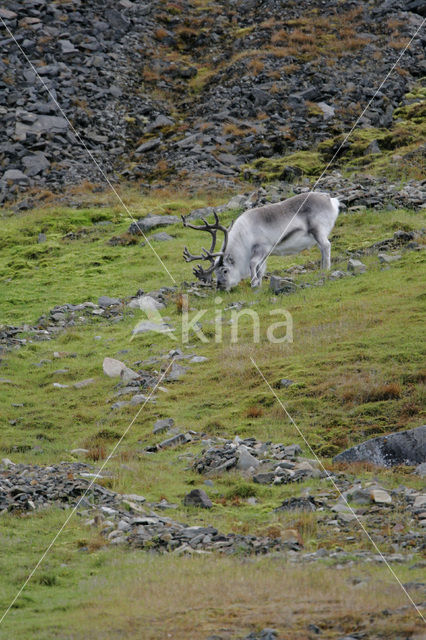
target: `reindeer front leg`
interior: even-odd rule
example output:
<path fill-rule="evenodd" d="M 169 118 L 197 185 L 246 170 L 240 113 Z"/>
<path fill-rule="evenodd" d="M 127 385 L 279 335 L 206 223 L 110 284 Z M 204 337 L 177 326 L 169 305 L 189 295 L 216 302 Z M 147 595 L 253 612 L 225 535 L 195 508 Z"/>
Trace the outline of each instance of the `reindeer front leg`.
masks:
<path fill-rule="evenodd" d="M 251 287 L 254 288 L 260 286 L 266 269 L 266 254 L 260 245 L 253 245 L 250 261 L 250 267 Z"/>

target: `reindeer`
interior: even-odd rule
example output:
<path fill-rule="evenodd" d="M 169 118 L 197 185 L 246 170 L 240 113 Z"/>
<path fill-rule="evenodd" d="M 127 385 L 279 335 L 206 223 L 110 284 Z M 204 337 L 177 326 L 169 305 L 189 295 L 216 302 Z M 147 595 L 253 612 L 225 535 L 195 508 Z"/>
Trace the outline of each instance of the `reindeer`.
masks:
<path fill-rule="evenodd" d="M 192 270 L 199 280 L 210 283 L 215 271 L 218 288 L 227 291 L 236 286 L 243 278 L 251 277 L 251 287 L 260 287 L 266 268 L 266 261 L 269 255 L 290 255 L 298 253 L 317 244 L 321 252 L 321 269 L 330 269 L 330 244 L 328 237 L 336 221 L 339 210 L 339 201 L 325 193 L 309 192 L 297 195 L 281 202 L 251 209 L 243 212 L 228 229 L 220 224 L 216 212 L 214 224 L 209 223 L 203 218 L 203 225 L 191 225 L 181 216 L 185 227 L 208 232 L 213 237 L 209 251 L 203 247 L 200 255 L 192 255 L 185 246 L 183 256 L 186 261 L 203 260 L 211 261 L 210 267 L 204 270 L 200 264 Z M 217 231 L 223 232 L 224 238 L 220 251 L 215 251 Z"/>

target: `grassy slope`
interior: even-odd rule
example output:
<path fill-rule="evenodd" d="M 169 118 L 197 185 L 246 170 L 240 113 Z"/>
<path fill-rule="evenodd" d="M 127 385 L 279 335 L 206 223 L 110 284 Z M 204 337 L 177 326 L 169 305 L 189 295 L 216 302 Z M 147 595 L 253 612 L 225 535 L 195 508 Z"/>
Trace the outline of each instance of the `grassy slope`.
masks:
<path fill-rule="evenodd" d="M 212 522 L 223 530 L 263 533 L 278 523 L 270 510 L 288 495 L 299 494 L 303 486 L 255 488 L 259 504 L 252 507 L 239 499 L 248 487 L 233 473 L 217 480 L 208 491 L 215 505 L 207 515 L 181 507 L 181 499 L 191 486 L 202 486 L 202 479 L 187 468 L 188 460 L 177 455 L 200 450 L 200 445 L 147 457 L 142 448 L 158 440 L 151 435 L 155 418 L 173 416 L 178 425 L 215 435 L 248 435 L 289 443 L 301 441 L 250 363 L 251 354 L 272 384 L 284 376 L 298 383 L 277 392 L 315 450 L 325 457 L 370 435 L 421 424 L 422 362 L 421 344 L 422 253 L 408 252 L 388 269 L 381 270 L 376 257 L 366 258 L 368 274 L 302 290 L 275 303 L 266 287 L 253 293 L 245 282 L 216 305 L 214 294 L 190 300 L 191 309 L 208 309 L 201 322 L 210 342 L 204 345 L 195 338 L 183 348 L 209 357 L 208 362 L 194 365 L 181 381 L 167 385 L 168 393 L 158 393 L 156 404 L 146 406 L 109 466 L 115 475 L 109 484 L 117 491 L 137 491 L 153 501 L 163 497 L 180 505 L 172 517 L 192 522 Z M 167 337 L 146 335 L 130 341 L 132 328 L 142 316 L 127 312 L 123 321 L 115 324 L 96 317 L 85 326 L 75 326 L 49 342 L 38 342 L 5 355 L 0 376 L 12 380 L 14 385 L 2 385 L 3 405 L 0 444 L 3 453 L 14 460 L 42 464 L 71 458 L 71 448 L 100 444 L 110 451 L 115 438 L 125 430 L 136 410 L 110 411 L 115 383 L 102 375 L 102 360 L 106 355 L 123 359 L 129 366 L 154 354 L 165 353 L 176 344 Z M 8 324 L 34 323 L 41 314 L 56 304 L 94 300 L 100 295 L 123 296 L 172 284 L 147 246 L 112 247 L 106 244 L 109 237 L 123 233 L 129 224 L 115 207 L 81 210 L 51 209 L 3 218 L 2 251 L 0 261 L 1 319 Z M 138 572 L 154 574 L 145 554 L 98 550 L 99 536 L 74 519 L 0 631 L 0 637 L 25 638 L 37 628 L 37 637 L 85 637 L 95 614 L 101 637 L 132 637 L 132 625 L 150 624 L 153 632 L 143 637 L 162 638 L 166 621 L 183 639 L 186 626 L 199 618 L 177 613 L 182 608 L 175 596 L 168 602 L 157 597 L 158 613 L 154 622 L 148 604 L 135 619 L 115 605 L 126 600 L 135 589 L 147 601 L 167 586 L 170 573 L 175 574 L 174 590 L 179 590 L 179 579 L 198 583 L 199 566 L 184 559 L 164 558 L 149 592 L 139 583 Z M 53 511 L 20 519 L 0 519 L 1 573 L 6 576 L 0 601 L 5 606 L 63 520 L 64 513 Z M 397 229 L 417 229 L 424 224 L 420 214 L 408 211 L 385 211 L 341 215 L 332 236 L 333 256 L 391 235 Z M 245 630 L 260 615 L 259 606 L 251 602 L 252 617 L 246 618 L 244 596 L 224 601 L 207 596 L 196 605 L 203 612 L 199 638 L 220 627 L 224 610 L 231 629 Z M 250 323 L 241 321 L 241 340 L 235 345 L 229 345 L 229 311 L 224 311 L 224 345 L 214 343 L 214 311 L 240 299 L 252 304 L 262 319 L 260 344 L 252 344 Z M 191 278 L 191 268 L 180 259 L 183 243 L 196 248 L 202 239 L 177 227 L 168 230 L 177 240 L 154 246 L 178 282 Z M 294 343 L 272 346 L 264 339 L 270 310 L 285 306 L 294 318 Z M 147 211 L 181 213 L 210 202 L 172 198 L 131 201 L 135 214 Z M 246 567 L 237 560 L 227 560 L 223 570 L 249 582 L 260 561 Z M 300 526 L 306 546 L 313 549 L 318 545 L 315 522 L 296 522 L 286 519 L 284 526 Z M 270 259 L 270 270 L 319 258 L 316 249 L 307 254 L 287 259 Z M 54 389 L 52 382 L 69 383 L 94 376 L 95 384 L 83 389 Z M 387 472 L 383 481 L 389 486 L 401 482 L 417 486 L 411 478 Z M 61 236 L 84 227 L 96 230 L 83 238 L 66 242 Z M 166 310 L 179 335 L 180 318 L 173 302 Z M 218 571 L 208 559 L 200 560 L 213 585 Z M 264 625 L 282 625 L 273 606 Z M 393 398 L 378 400 L 390 383 L 395 391 Z M 382 570 L 375 570 L 372 581 L 387 580 Z M 37 245 L 37 235 L 44 230 L 48 242 Z M 77 550 L 88 541 L 90 556 Z M 269 587 L 261 584 L 257 596 L 266 595 Z M 318 279 L 316 274 L 299 276 L 302 281 Z M 313 585 L 309 596 L 314 601 L 320 597 Z M 113 607 L 116 612 L 111 621 L 103 617 Z M 54 360 L 54 350 L 71 354 Z M 96 435 L 109 428 L 110 440 Z M 113 224 L 92 227 L 93 223 L 106 220 Z M 54 374 L 59 368 L 69 368 L 68 374 Z M 66 635 L 70 624 L 76 635 Z M 81 602 L 88 599 L 87 608 L 81 609 Z M 335 268 L 346 268 L 343 260 Z"/>

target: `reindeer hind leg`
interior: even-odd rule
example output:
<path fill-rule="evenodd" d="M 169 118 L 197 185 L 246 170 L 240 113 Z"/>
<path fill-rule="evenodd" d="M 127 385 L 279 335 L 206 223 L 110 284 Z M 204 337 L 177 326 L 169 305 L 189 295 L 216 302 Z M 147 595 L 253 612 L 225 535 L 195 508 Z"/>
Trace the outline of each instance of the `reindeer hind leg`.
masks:
<path fill-rule="evenodd" d="M 311 229 L 310 233 L 314 238 L 321 252 L 321 269 L 329 270 L 331 265 L 331 244 L 325 232 L 317 229 Z"/>

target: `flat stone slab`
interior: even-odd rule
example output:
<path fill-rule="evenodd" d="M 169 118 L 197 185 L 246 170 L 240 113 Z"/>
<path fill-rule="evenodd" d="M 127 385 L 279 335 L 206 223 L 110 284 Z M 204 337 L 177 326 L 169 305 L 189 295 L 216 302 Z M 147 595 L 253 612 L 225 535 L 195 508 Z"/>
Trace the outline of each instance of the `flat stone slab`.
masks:
<path fill-rule="evenodd" d="M 419 464 L 426 461 L 426 424 L 416 428 L 401 432 L 393 433 L 368 440 L 342 452 L 333 458 L 333 462 L 354 462 L 363 461 L 370 462 L 379 466 L 389 467 L 402 464 L 411 466 Z"/>
<path fill-rule="evenodd" d="M 176 224 L 180 222 L 179 218 L 175 216 L 171 215 L 153 215 L 151 214 L 131 224 L 128 230 L 129 234 L 136 235 L 150 231 L 157 228 Z"/>

